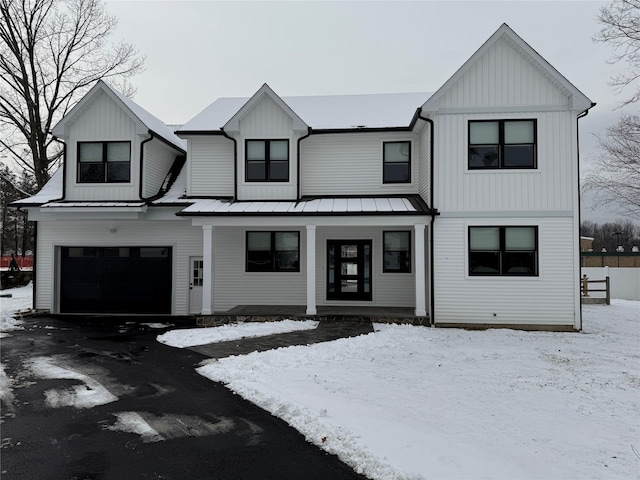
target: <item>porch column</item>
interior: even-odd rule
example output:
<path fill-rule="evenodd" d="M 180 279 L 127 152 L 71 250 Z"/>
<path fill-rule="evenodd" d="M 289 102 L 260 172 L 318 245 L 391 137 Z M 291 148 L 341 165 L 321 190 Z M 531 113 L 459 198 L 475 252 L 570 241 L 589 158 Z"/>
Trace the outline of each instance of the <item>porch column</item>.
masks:
<path fill-rule="evenodd" d="M 306 315 L 317 315 L 316 300 L 316 225 L 306 225 L 306 257 L 307 279 L 307 304 Z"/>
<path fill-rule="evenodd" d="M 203 225 L 203 282 L 202 305 L 202 315 L 211 315 L 213 312 L 213 304 L 212 300 L 213 288 L 213 225 Z"/>
<path fill-rule="evenodd" d="M 414 252 L 415 266 L 415 294 L 416 300 L 415 315 L 419 317 L 426 317 L 425 279 L 425 224 L 414 224 L 415 238 L 415 248 Z"/>

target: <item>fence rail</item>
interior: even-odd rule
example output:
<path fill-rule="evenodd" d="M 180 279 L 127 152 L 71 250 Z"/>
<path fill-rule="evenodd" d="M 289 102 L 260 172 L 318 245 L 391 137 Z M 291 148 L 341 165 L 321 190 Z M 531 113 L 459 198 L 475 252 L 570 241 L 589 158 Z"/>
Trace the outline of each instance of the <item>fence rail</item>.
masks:
<path fill-rule="evenodd" d="M 583 303 L 605 303 L 606 305 L 610 305 L 610 279 L 608 276 L 603 280 L 590 280 L 586 273 L 581 280 L 581 291 Z M 592 297 L 588 294 L 597 292 L 598 293 L 605 292 L 605 298 L 597 297 Z M 604 288 L 596 289 L 591 286 L 594 284 L 604 284 Z"/>

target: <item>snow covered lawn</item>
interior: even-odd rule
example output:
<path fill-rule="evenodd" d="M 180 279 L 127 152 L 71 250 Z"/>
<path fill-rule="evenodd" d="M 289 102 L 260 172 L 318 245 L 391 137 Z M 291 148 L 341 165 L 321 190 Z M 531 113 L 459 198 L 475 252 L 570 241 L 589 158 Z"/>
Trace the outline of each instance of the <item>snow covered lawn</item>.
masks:
<path fill-rule="evenodd" d="M 32 304 L 32 283 L 24 287 L 2 290 L 0 294 L 11 295 L 11 297 L 0 297 L 0 338 L 9 335 L 6 333 L 14 330 L 21 329 L 21 320 L 14 318 L 17 312 L 31 310 Z"/>
<path fill-rule="evenodd" d="M 232 390 L 284 420 L 303 433 L 309 441 L 338 456 L 357 471 L 379 479 L 412 478 L 536 478 L 573 479 L 577 478 L 638 479 L 640 468 L 640 302 L 614 301 L 613 306 L 584 306 L 584 333 L 527 332 L 506 330 L 472 331 L 392 325 L 375 325 L 378 333 L 307 346 L 292 347 L 213 361 L 197 369 L 203 376 L 227 384 Z"/>

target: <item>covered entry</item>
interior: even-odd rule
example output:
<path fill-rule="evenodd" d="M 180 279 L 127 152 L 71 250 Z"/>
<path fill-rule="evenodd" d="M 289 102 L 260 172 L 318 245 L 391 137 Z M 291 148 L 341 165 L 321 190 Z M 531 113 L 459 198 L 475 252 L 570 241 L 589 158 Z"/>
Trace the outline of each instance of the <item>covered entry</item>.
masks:
<path fill-rule="evenodd" d="M 112 314 L 119 313 L 142 314 L 171 314 L 172 296 L 172 247 L 61 247 L 60 292 L 60 313 L 91 313 Z"/>

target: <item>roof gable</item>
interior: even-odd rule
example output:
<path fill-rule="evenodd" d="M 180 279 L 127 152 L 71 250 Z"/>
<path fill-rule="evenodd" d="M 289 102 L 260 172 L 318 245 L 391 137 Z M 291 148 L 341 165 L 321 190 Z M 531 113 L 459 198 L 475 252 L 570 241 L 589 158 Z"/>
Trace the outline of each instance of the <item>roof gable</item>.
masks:
<path fill-rule="evenodd" d="M 501 42 L 517 53 L 537 74 L 541 75 L 552 84 L 558 95 L 566 98 L 565 104 L 572 110 L 585 111 L 593 106 L 591 101 L 518 35 L 506 24 L 502 24 L 494 34 L 456 71 L 422 106 L 423 112 L 438 111 L 441 107 L 441 103 L 444 97 L 452 91 L 456 86 L 486 55 L 490 55 L 492 50 L 496 49 Z"/>
<path fill-rule="evenodd" d="M 298 131 L 306 131 L 309 127 L 274 91 L 265 83 L 226 123 L 222 129 L 226 131 L 238 131 L 240 128 L 240 121 L 255 108 L 256 105 L 263 100 L 265 96 L 270 98 L 276 105 L 282 109 L 284 113 L 292 119 L 293 130 Z"/>
<path fill-rule="evenodd" d="M 102 95 L 106 95 L 129 115 L 136 124 L 138 134 L 145 134 L 151 131 L 155 135 L 162 138 L 179 150 L 186 152 L 186 142 L 173 133 L 172 129 L 150 113 L 138 105 L 130 99 L 101 80 L 99 80 L 54 127 L 52 130 L 53 135 L 64 138 L 68 136 L 68 130 L 97 99 Z"/>

